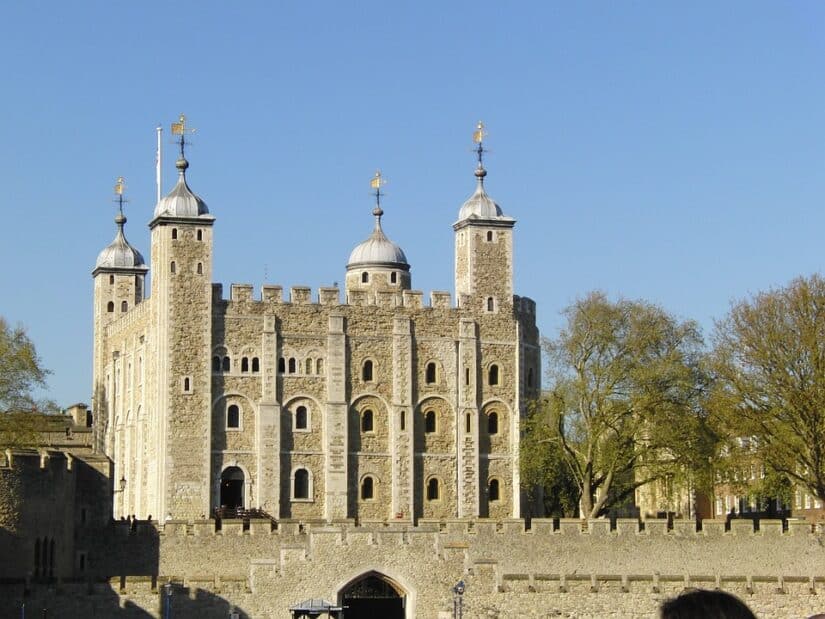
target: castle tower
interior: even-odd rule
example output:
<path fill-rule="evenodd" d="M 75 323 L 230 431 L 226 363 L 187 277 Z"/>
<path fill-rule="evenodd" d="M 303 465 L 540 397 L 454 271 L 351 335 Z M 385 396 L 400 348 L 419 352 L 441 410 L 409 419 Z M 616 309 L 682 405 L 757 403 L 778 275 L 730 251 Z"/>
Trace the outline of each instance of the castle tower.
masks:
<path fill-rule="evenodd" d="M 210 501 L 211 378 L 210 369 L 212 326 L 211 285 L 214 217 L 210 215 L 205 202 L 190 190 L 185 176 L 189 165 L 184 155 L 186 124 L 182 114 L 179 122 L 172 125 L 172 133 L 179 136 L 180 156 L 176 163 L 179 174 L 177 183 L 170 193 L 158 202 L 150 225 L 151 239 L 152 291 L 157 358 L 156 365 L 156 435 L 160 460 L 147 492 L 155 498 L 156 513 L 166 517 L 192 519 L 209 513 Z"/>
<path fill-rule="evenodd" d="M 411 289 L 410 265 L 400 247 L 387 238 L 382 228 L 381 219 L 384 213 L 380 205 L 381 187 L 386 183 L 379 170 L 371 181 L 371 186 L 375 191 L 376 206 L 373 211 L 375 219 L 375 227 L 369 238 L 354 248 L 348 260 L 346 278 L 346 292 L 348 303 L 353 295 L 366 295 L 374 301 L 377 292 L 398 292 Z"/>
<path fill-rule="evenodd" d="M 484 183 L 487 172 L 483 166 L 483 149 L 484 126 L 480 121 L 474 134 L 478 163 L 475 173 L 477 180 L 476 190 L 461 207 L 458 220 L 453 226 L 455 233 L 455 290 L 457 303 L 461 308 L 469 305 L 477 312 L 495 313 L 502 309 L 512 306 L 513 292 L 513 256 L 512 231 L 516 220 L 503 214 L 502 210 L 486 193 Z"/>

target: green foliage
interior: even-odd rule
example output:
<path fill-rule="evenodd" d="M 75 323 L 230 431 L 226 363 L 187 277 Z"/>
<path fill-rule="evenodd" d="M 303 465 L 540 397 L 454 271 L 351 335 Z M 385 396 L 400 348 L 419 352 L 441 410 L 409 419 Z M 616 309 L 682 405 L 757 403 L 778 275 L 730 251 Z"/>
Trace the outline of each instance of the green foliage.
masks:
<path fill-rule="evenodd" d="M 45 379 L 49 372 L 42 367 L 33 344 L 22 327 L 10 327 L 4 318 L 0 317 L 0 412 L 31 410 L 38 410 L 38 402 L 32 398 L 32 389 L 45 386 Z"/>
<path fill-rule="evenodd" d="M 821 500 L 825 500 L 825 279 L 816 276 L 796 279 L 786 287 L 762 293 L 734 305 L 727 317 L 716 325 L 711 367 L 717 381 L 709 405 L 719 432 L 730 438 L 726 455 L 730 468 L 742 467 L 750 461 L 761 462 L 766 468 L 766 478 L 776 489 L 789 488 L 789 483 L 799 484 Z"/>
<path fill-rule="evenodd" d="M 567 323 L 556 339 L 543 342 L 552 374 L 548 403 L 555 426 L 546 442 L 558 450 L 578 489 L 583 517 L 596 517 L 627 501 L 637 487 L 664 477 L 675 479 L 688 475 L 695 481 L 706 468 L 716 439 L 708 429 L 701 404 L 707 381 L 702 368 L 702 340 L 695 323 L 678 321 L 660 308 L 645 302 L 621 300 L 612 303 L 603 293 L 594 292 L 565 309 Z"/>
<path fill-rule="evenodd" d="M 528 406 L 528 415 L 522 423 L 524 432 L 520 445 L 521 482 L 533 504 L 539 492 L 543 503 L 544 514 L 553 517 L 574 517 L 578 511 L 579 494 L 578 489 L 564 458 L 559 442 L 554 440 L 554 433 L 556 425 L 555 415 L 549 400 L 531 401 Z"/>
<path fill-rule="evenodd" d="M 59 431 L 63 429 L 62 425 L 55 428 L 51 427 L 50 419 L 56 419 L 46 415 L 28 412 L 14 412 L 0 415 L 0 449 L 17 448 L 35 448 L 42 444 L 42 433 L 51 429 Z"/>

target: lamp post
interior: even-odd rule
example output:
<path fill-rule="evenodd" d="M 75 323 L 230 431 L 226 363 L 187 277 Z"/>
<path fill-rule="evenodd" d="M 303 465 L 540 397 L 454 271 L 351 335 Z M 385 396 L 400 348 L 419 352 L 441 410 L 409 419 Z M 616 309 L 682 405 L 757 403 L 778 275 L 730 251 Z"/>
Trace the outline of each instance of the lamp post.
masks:
<path fill-rule="evenodd" d="M 463 595 L 465 591 L 465 584 L 463 580 L 460 580 L 453 588 L 454 597 L 453 600 L 454 603 L 453 614 L 454 619 L 463 619 Z"/>
<path fill-rule="evenodd" d="M 171 583 L 167 583 L 164 587 L 164 594 L 165 592 L 164 601 L 164 619 L 172 619 L 172 587 Z"/>

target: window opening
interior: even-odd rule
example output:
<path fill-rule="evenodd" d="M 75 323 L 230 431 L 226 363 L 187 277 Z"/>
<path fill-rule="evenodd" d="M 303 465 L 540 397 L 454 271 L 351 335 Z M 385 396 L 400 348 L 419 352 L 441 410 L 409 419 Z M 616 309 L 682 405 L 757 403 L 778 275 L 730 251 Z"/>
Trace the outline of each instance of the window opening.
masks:
<path fill-rule="evenodd" d="M 185 376 L 184 381 L 183 388 L 185 392 L 189 392 L 190 390 L 190 378 Z"/>
<path fill-rule="evenodd" d="M 175 274 L 176 272 L 176 265 L 175 261 L 172 261 L 170 266 L 170 270 L 172 274 Z"/>
<path fill-rule="evenodd" d="M 437 478 L 431 478 L 427 483 L 427 488 L 426 492 L 427 500 L 431 501 L 438 500 L 439 496 L 439 483 Z"/>
<path fill-rule="evenodd" d="M 401 411 L 400 412 L 400 430 L 405 430 L 405 420 L 406 422 L 405 415 L 405 411 L 403 410 Z"/>
<path fill-rule="evenodd" d="M 296 373 L 296 362 L 295 358 L 290 358 L 288 362 L 288 374 L 292 374 Z"/>
<path fill-rule="evenodd" d="M 178 238 L 178 232 L 176 228 L 173 228 L 171 232 L 171 237 L 174 241 L 175 240 Z"/>
<path fill-rule="evenodd" d="M 425 413 L 425 433 L 432 433 L 436 432 L 436 415 L 435 411 L 430 410 Z"/>
<path fill-rule="evenodd" d="M 227 421 L 226 428 L 240 428 L 240 411 L 238 406 L 233 404 L 228 407 L 227 412 Z"/>
<path fill-rule="evenodd" d="M 229 372 L 231 369 L 231 364 L 230 357 L 228 356 L 224 356 L 222 360 L 222 370 L 225 372 Z"/>
<path fill-rule="evenodd" d="M 243 357 L 241 361 L 241 373 L 245 373 L 249 371 L 249 360 L 247 357 Z"/>
<path fill-rule="evenodd" d="M 196 270 L 197 274 L 202 275 L 203 273 L 203 267 L 201 262 L 197 263 L 197 267 Z"/>
<path fill-rule="evenodd" d="M 470 384 L 470 370 L 469 368 L 465 368 L 465 385 L 469 386 Z"/>
<path fill-rule="evenodd" d="M 499 369 L 498 365 L 494 364 L 490 366 L 488 373 L 488 385 L 494 386 L 499 384 Z"/>
<path fill-rule="evenodd" d="M 496 412 L 491 412 L 488 416 L 488 433 L 493 435 L 498 433 L 498 416 Z"/>
<path fill-rule="evenodd" d="M 527 386 L 531 388 L 533 387 L 533 368 L 529 368 L 528 370 L 527 381 Z"/>
<path fill-rule="evenodd" d="M 123 300 L 121 304 L 121 312 L 126 312 L 128 309 L 128 305 L 127 301 Z"/>
<path fill-rule="evenodd" d="M 362 432 L 372 432 L 374 428 L 373 425 L 373 411 L 368 409 L 363 411 L 361 419 L 361 428 Z"/>
<path fill-rule="evenodd" d="M 115 283 L 115 279 L 114 275 L 110 275 L 109 278 L 109 284 L 112 285 Z"/>
<path fill-rule="evenodd" d="M 469 434 L 471 431 L 471 426 L 472 428 L 471 421 L 472 421 L 470 412 L 469 414 L 468 412 L 465 417 L 465 432 Z"/>
<path fill-rule="evenodd" d="M 373 363 L 370 359 L 364 362 L 362 370 L 362 380 L 366 382 L 373 380 Z"/>
<path fill-rule="evenodd" d="M 492 231 L 488 231 L 487 234 L 487 240 L 488 242 L 492 242 L 493 240 L 493 233 Z"/>
<path fill-rule="evenodd" d="M 294 499 L 309 499 L 309 472 L 305 469 L 297 469 L 294 474 L 293 495 Z"/>
<path fill-rule="evenodd" d="M 434 362 L 431 362 L 426 365 L 425 382 L 428 384 L 432 384 L 437 382 L 436 365 Z"/>
<path fill-rule="evenodd" d="M 300 430 L 304 430 L 308 429 L 308 414 L 306 406 L 298 406 L 296 410 L 295 417 L 295 429 Z"/>
<path fill-rule="evenodd" d="M 497 479 L 492 479 L 489 481 L 488 492 L 488 499 L 491 501 L 497 501 L 500 499 L 499 482 Z"/>
<path fill-rule="evenodd" d="M 259 358 L 253 356 L 252 361 L 252 366 L 251 368 L 253 373 L 257 373 L 260 371 L 260 367 Z"/>
<path fill-rule="evenodd" d="M 362 283 L 368 283 L 369 279 L 369 275 L 367 272 L 363 272 L 361 276 L 361 279 Z"/>
<path fill-rule="evenodd" d="M 363 479 L 361 486 L 361 500 L 369 500 L 374 498 L 374 482 L 372 477 L 368 476 Z"/>
<path fill-rule="evenodd" d="M 392 284 L 398 283 L 397 282 L 397 273 L 393 271 L 392 273 L 391 271 L 390 280 Z"/>
<path fill-rule="evenodd" d="M 203 234 L 202 230 L 198 229 L 196 233 L 196 237 L 198 241 L 202 241 L 203 239 Z"/>
<path fill-rule="evenodd" d="M 107 312 L 109 313 L 113 313 L 114 311 L 114 302 L 112 302 L 110 301 L 107 305 Z"/>
<path fill-rule="evenodd" d="M 285 373 L 286 369 L 285 359 L 282 356 L 278 361 L 278 372 L 281 373 Z"/>
<path fill-rule="evenodd" d="M 305 360 L 305 374 L 310 375 L 313 373 L 313 361 L 310 357 Z"/>
<path fill-rule="evenodd" d="M 493 297 L 488 297 L 487 302 L 487 311 L 490 312 L 494 311 L 494 301 Z"/>
<path fill-rule="evenodd" d="M 316 360 L 316 373 L 320 375 L 322 375 L 324 371 L 324 363 L 323 359 L 320 358 Z"/>

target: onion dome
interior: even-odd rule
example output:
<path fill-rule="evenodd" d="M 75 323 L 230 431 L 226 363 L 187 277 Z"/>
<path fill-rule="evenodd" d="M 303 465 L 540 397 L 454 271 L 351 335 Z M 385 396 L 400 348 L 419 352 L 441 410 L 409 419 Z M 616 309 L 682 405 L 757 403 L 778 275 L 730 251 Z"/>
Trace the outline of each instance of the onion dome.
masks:
<path fill-rule="evenodd" d="M 480 166 L 474 171 L 478 181 L 475 192 L 465 201 L 460 210 L 459 215 L 459 220 L 463 220 L 472 218 L 489 219 L 500 217 L 504 215 L 502 210 L 496 202 L 488 196 L 484 188 L 483 180 L 486 175 L 486 170 Z"/>
<path fill-rule="evenodd" d="M 384 212 L 378 205 L 373 211 L 375 218 L 375 227 L 370 237 L 353 249 L 348 260 L 347 269 L 368 266 L 377 266 L 409 270 L 407 259 L 402 249 L 388 238 L 383 231 L 381 224 L 381 218 Z"/>
<path fill-rule="evenodd" d="M 176 161 L 176 167 L 179 171 L 179 177 L 176 185 L 170 192 L 157 203 L 154 212 L 154 217 L 197 217 L 209 214 L 207 206 L 203 200 L 191 191 L 186 181 L 185 172 L 189 165 L 188 161 L 183 156 Z"/>
<path fill-rule="evenodd" d="M 115 220 L 118 230 L 112 243 L 100 252 L 97 258 L 95 266 L 95 271 L 103 269 L 147 270 L 143 257 L 139 251 L 129 244 L 124 233 L 124 226 L 127 219 L 121 212 L 116 216 Z"/>

